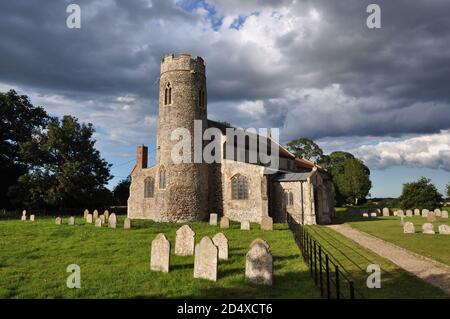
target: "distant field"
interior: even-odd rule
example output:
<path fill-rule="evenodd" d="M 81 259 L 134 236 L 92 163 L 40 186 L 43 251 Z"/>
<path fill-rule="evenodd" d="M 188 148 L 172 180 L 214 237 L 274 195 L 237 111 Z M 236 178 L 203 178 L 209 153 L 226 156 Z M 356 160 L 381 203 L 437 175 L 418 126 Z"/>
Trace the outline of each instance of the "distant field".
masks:
<path fill-rule="evenodd" d="M 232 229 L 223 230 L 205 223 L 189 223 L 197 234 L 196 243 L 205 235 L 211 236 L 222 230 L 229 240 L 229 261 L 219 261 L 218 282 L 213 282 L 193 278 L 193 257 L 180 257 L 174 255 L 175 233 L 180 225 L 165 223 L 160 224 L 149 221 L 136 221 L 130 231 L 121 228 L 125 216 L 119 216 L 118 229 L 96 228 L 78 218 L 76 226 L 68 226 L 66 218 L 63 225 L 54 225 L 54 218 L 38 218 L 36 222 L 22 222 L 18 220 L 0 220 L 0 298 L 197 298 L 320 298 L 319 292 L 310 278 L 307 267 L 302 260 L 292 234 L 286 224 L 276 224 L 273 232 L 260 231 L 258 225 L 252 225 L 256 229 L 249 231 L 241 231 L 238 224 L 232 223 Z M 246 283 L 244 279 L 245 257 L 249 245 L 257 236 L 269 241 L 274 259 L 275 274 L 273 287 L 262 286 Z M 149 271 L 150 249 L 151 242 L 158 232 L 164 232 L 172 244 L 171 272 L 166 274 Z M 81 266 L 81 289 L 66 288 L 66 267 L 73 263 Z"/>

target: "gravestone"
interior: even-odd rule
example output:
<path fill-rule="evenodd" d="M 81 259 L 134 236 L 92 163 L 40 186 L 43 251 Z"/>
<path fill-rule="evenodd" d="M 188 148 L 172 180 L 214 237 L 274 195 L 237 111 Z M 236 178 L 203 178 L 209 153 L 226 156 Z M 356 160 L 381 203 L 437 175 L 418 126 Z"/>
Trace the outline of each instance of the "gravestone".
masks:
<path fill-rule="evenodd" d="M 217 247 L 218 251 L 218 258 L 223 260 L 227 260 L 228 258 L 228 240 L 224 234 L 222 233 L 217 233 L 212 239 L 213 242 L 216 247 Z"/>
<path fill-rule="evenodd" d="M 450 226 L 444 224 L 439 226 L 439 234 L 444 235 L 450 235 Z"/>
<path fill-rule="evenodd" d="M 272 285 L 273 281 L 273 258 L 271 254 L 267 248 L 263 243 L 259 241 L 255 241 L 246 255 L 246 260 L 245 277 L 247 281 L 258 284 Z"/>
<path fill-rule="evenodd" d="M 175 254 L 181 256 L 187 256 L 192 255 L 194 254 L 195 240 L 195 232 L 191 229 L 189 225 L 183 225 L 176 231 L 175 250 Z"/>
<path fill-rule="evenodd" d="M 372 212 L 371 214 L 370 212 L 370 217 L 377 217 L 377 213 L 376 212 Z"/>
<path fill-rule="evenodd" d="M 26 214 L 26 210 L 23 210 L 22 213 L 21 219 L 22 221 L 26 221 L 27 217 Z"/>
<path fill-rule="evenodd" d="M 421 215 L 423 216 L 421 217 L 427 217 L 428 213 L 429 213 L 428 209 L 422 209 Z"/>
<path fill-rule="evenodd" d="M 95 227 L 102 227 L 102 222 L 100 218 L 97 218 L 95 221 Z"/>
<path fill-rule="evenodd" d="M 398 211 L 397 210 L 393 212 L 393 216 L 398 216 Z"/>
<path fill-rule="evenodd" d="M 270 251 L 270 247 L 267 241 L 264 240 L 260 238 L 256 238 L 256 239 L 252 241 L 249 247 L 251 248 L 251 247 L 257 243 L 261 243 L 262 244 L 266 247 L 268 251 Z"/>
<path fill-rule="evenodd" d="M 420 210 L 418 209 L 414 209 L 414 215 L 416 216 L 420 216 L 421 214 Z"/>
<path fill-rule="evenodd" d="M 69 217 L 68 221 L 68 225 L 75 225 L 75 218 L 76 217 L 72 216 L 70 217 Z"/>
<path fill-rule="evenodd" d="M 408 217 L 412 217 L 413 215 L 413 214 L 412 210 L 408 209 L 406 212 L 406 216 Z"/>
<path fill-rule="evenodd" d="M 441 212 L 441 218 L 449 218 L 448 211 L 445 211 L 445 210 Z"/>
<path fill-rule="evenodd" d="M 96 221 L 99 217 L 99 215 L 98 210 L 94 210 L 93 215 L 93 220 Z"/>
<path fill-rule="evenodd" d="M 411 234 L 415 233 L 415 228 L 413 223 L 411 222 L 406 222 L 403 227 L 403 230 L 405 234 Z"/>
<path fill-rule="evenodd" d="M 397 212 L 397 216 L 404 216 L 404 211 L 402 210 L 398 210 Z"/>
<path fill-rule="evenodd" d="M 362 215 L 363 217 L 368 218 L 369 217 L 368 213 L 363 213 Z"/>
<path fill-rule="evenodd" d="M 85 209 L 83 213 L 83 218 L 86 219 L 88 214 L 89 214 L 89 210 L 87 209 Z"/>
<path fill-rule="evenodd" d="M 441 210 L 437 208 L 434 210 L 434 212 L 436 217 L 441 217 Z"/>
<path fill-rule="evenodd" d="M 273 231 L 273 219 L 271 217 L 265 216 L 266 217 L 262 217 L 261 222 L 261 230 Z"/>
<path fill-rule="evenodd" d="M 224 216 L 224 217 L 221 218 L 220 223 L 220 228 L 228 229 L 230 226 L 230 222 L 229 218 Z"/>
<path fill-rule="evenodd" d="M 105 220 L 109 220 L 110 214 L 108 210 L 105 210 L 103 214 L 105 216 Z"/>
<path fill-rule="evenodd" d="M 382 211 L 382 213 L 384 217 L 388 217 L 390 215 L 389 208 L 385 207 L 384 207 Z"/>
<path fill-rule="evenodd" d="M 32 214 L 30 216 L 30 221 L 35 221 L 35 216 L 36 215 Z"/>
<path fill-rule="evenodd" d="M 209 224 L 212 225 L 216 226 L 218 221 L 218 215 L 213 213 L 211 214 L 210 215 L 210 219 Z"/>
<path fill-rule="evenodd" d="M 376 211 L 378 215 L 382 215 L 382 213 L 381 209 L 377 208 Z"/>
<path fill-rule="evenodd" d="M 127 217 L 126 219 L 125 217 L 124 224 L 124 229 L 131 229 L 131 219 Z"/>
<path fill-rule="evenodd" d="M 153 271 L 169 272 L 170 260 L 170 243 L 164 234 L 159 233 L 152 242 L 151 247 L 151 252 L 150 269 Z"/>
<path fill-rule="evenodd" d="M 205 236 L 195 247 L 194 268 L 194 278 L 201 278 L 216 281 L 217 279 L 218 250 L 217 248 L 209 237 Z"/>
<path fill-rule="evenodd" d="M 436 221 L 436 216 L 434 212 L 430 212 L 426 215 L 428 216 L 426 217 L 428 222 L 432 222 L 431 223 Z"/>
<path fill-rule="evenodd" d="M 108 224 L 109 228 L 116 228 L 117 222 L 117 218 L 115 213 L 111 213 L 108 220 Z"/>
<path fill-rule="evenodd" d="M 92 224 L 93 220 L 93 216 L 92 214 L 88 214 L 86 218 L 86 222 L 90 224 Z"/>
<path fill-rule="evenodd" d="M 424 223 L 422 226 L 422 233 L 425 234 L 435 234 L 434 229 L 434 228 L 433 224 L 429 223 Z"/>
<path fill-rule="evenodd" d="M 105 222 L 105 216 L 104 215 L 100 215 L 99 218 L 100 219 L 101 219 L 103 225 Z"/>
<path fill-rule="evenodd" d="M 250 222 L 247 220 L 242 220 L 241 223 L 240 229 L 243 230 L 250 230 Z"/>
<path fill-rule="evenodd" d="M 55 224 L 57 225 L 61 225 L 62 224 L 62 220 L 61 217 L 57 217 L 55 220 Z"/>

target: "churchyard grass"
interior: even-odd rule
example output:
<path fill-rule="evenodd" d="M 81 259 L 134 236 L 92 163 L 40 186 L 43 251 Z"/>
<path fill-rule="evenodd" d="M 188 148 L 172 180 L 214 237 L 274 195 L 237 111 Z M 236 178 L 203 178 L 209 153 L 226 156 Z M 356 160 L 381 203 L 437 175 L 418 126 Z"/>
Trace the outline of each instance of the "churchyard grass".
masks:
<path fill-rule="evenodd" d="M 439 225 L 445 224 L 450 225 L 450 218 L 445 218 L 436 217 L 436 222 L 433 223 L 436 234 L 432 235 L 426 234 L 422 234 L 422 225 L 428 222 L 426 218 L 420 216 L 404 217 L 405 222 L 410 221 L 415 225 L 416 234 L 403 234 L 403 227 L 400 223 L 400 217 L 390 216 L 391 217 L 363 218 L 356 214 L 342 211 L 338 215 L 338 220 L 349 225 L 354 228 L 372 235 L 419 254 L 441 262 L 450 266 L 450 235 L 440 235 L 438 231 Z"/>
<path fill-rule="evenodd" d="M 176 230 L 182 225 L 147 221 L 133 221 L 132 230 L 123 230 L 124 216 L 118 216 L 117 229 L 97 228 L 92 224 L 86 224 L 81 217 L 77 217 L 75 226 L 66 225 L 68 218 L 64 216 L 62 225 L 55 225 L 55 218 L 38 216 L 35 222 L 23 222 L 19 220 L 0 220 L 0 298 L 199 298 L 320 298 L 320 293 L 309 276 L 308 268 L 302 260 L 292 234 L 286 224 L 274 224 L 274 231 L 260 231 L 258 225 L 252 223 L 252 231 L 240 231 L 238 223 L 231 223 L 231 229 L 223 229 L 200 222 L 188 223 L 196 233 L 196 244 L 205 236 L 211 236 L 222 231 L 229 240 L 229 260 L 219 260 L 218 281 L 216 282 L 193 278 L 194 256 L 181 257 L 174 254 Z M 246 283 L 244 279 L 245 267 L 245 256 L 252 241 L 258 237 L 265 239 L 270 245 L 270 249 L 274 257 L 274 283 L 272 287 Z M 171 267 L 169 273 L 154 272 L 150 271 L 150 252 L 151 242 L 159 232 L 165 233 L 171 244 Z M 78 264 L 81 269 L 81 289 L 68 289 L 65 282 L 70 274 L 65 270 L 69 264 Z"/>
<path fill-rule="evenodd" d="M 389 261 L 368 250 L 351 240 L 345 237 L 333 230 L 325 226 L 316 225 L 314 226 L 306 226 L 309 232 L 335 259 L 338 263 L 354 280 L 355 288 L 361 292 L 367 298 L 385 298 L 389 299 L 396 298 L 448 298 L 443 291 L 410 274 Z M 366 271 L 369 264 L 378 264 L 381 269 L 381 288 L 367 288 L 366 281 L 369 275 Z"/>

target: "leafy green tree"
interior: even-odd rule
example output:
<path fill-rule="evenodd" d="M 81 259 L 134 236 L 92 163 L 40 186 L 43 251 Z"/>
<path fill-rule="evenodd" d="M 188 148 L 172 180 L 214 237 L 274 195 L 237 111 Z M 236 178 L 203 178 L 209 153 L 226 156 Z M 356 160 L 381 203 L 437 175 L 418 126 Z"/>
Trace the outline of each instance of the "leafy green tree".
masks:
<path fill-rule="evenodd" d="M 95 147 L 95 141 L 92 137 L 94 130 L 91 124 L 80 124 L 77 119 L 71 116 L 64 116 L 60 122 L 57 118 L 52 119 L 48 125 L 46 130 L 34 135 L 30 141 L 22 143 L 20 149 L 20 154 L 31 166 L 29 172 L 20 177 L 18 187 L 11 189 L 12 196 L 29 207 L 41 207 L 62 209 L 67 208 L 79 208 L 96 205 L 102 206 L 110 204 L 111 192 L 104 187 L 112 177 L 110 173 L 110 164 L 101 158 L 99 151 Z"/>
<path fill-rule="evenodd" d="M 320 162 L 324 156 L 323 151 L 315 142 L 310 139 L 306 138 L 300 138 L 287 143 L 288 149 L 295 155 L 298 157 L 304 158 L 312 161 L 316 163 Z"/>
<path fill-rule="evenodd" d="M 446 185 L 446 190 L 447 198 L 449 198 L 450 200 L 450 183 Z"/>
<path fill-rule="evenodd" d="M 19 177 L 27 172 L 28 166 L 26 160 L 20 155 L 20 144 L 30 140 L 32 136 L 38 133 L 47 125 L 49 118 L 43 108 L 33 106 L 27 96 L 18 94 L 13 89 L 5 93 L 0 92 L 0 174 L 1 178 L 0 189 L 0 207 L 10 208 L 11 204 L 7 195 L 9 187 L 14 187 L 17 183 Z"/>
<path fill-rule="evenodd" d="M 117 205 L 122 206 L 127 205 L 127 201 L 129 196 L 129 191 L 131 183 L 131 178 L 129 175 L 127 178 L 122 180 L 114 187 L 113 192 L 113 200 L 115 205 Z"/>
<path fill-rule="evenodd" d="M 442 196 L 438 191 L 435 185 L 432 184 L 430 179 L 425 177 L 421 177 L 418 181 L 410 183 L 404 183 L 402 193 L 399 199 L 401 207 L 404 209 L 416 208 L 421 209 L 434 209 L 440 207 L 440 203 Z"/>

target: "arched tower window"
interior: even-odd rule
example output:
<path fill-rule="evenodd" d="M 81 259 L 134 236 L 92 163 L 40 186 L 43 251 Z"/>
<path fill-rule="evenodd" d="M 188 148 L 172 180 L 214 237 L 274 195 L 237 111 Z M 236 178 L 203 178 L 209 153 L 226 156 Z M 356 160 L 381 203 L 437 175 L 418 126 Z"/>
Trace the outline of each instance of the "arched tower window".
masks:
<path fill-rule="evenodd" d="M 166 172 L 164 167 L 160 167 L 159 176 L 159 188 L 161 189 L 165 189 L 166 187 Z"/>
<path fill-rule="evenodd" d="M 147 198 L 153 198 L 154 196 L 154 179 L 151 177 L 147 177 L 144 182 L 144 197 Z"/>
<path fill-rule="evenodd" d="M 164 105 L 167 105 L 171 104 L 172 98 L 171 99 L 172 88 L 170 83 L 169 82 L 166 86 L 165 91 L 164 101 Z"/>
<path fill-rule="evenodd" d="M 231 180 L 232 188 L 232 199 L 235 200 L 244 200 L 248 199 L 249 188 L 248 181 L 248 180 L 245 176 L 238 174 L 234 176 L 233 176 Z"/>

